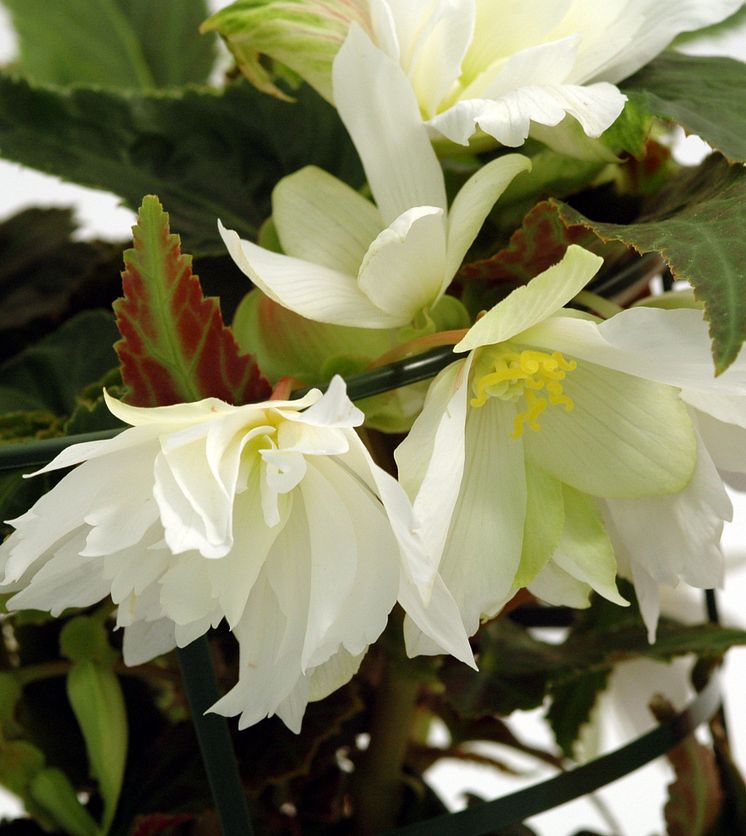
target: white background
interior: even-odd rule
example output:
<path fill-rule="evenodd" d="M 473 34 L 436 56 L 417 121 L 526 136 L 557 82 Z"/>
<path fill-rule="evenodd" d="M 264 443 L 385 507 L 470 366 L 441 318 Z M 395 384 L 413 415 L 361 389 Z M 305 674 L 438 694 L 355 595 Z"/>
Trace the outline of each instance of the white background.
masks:
<path fill-rule="evenodd" d="M 582 799 L 528 821 L 542 836 L 564 836 L 584 827 L 619 836 L 645 836 L 665 833 L 661 811 L 671 773 L 663 758 L 606 788 L 596 800 Z M 0 160 L 0 220 L 27 206 L 75 206 L 83 238 L 100 237 L 118 240 L 127 239 L 134 217 L 113 195 L 84 189 Z M 653 693 L 661 690 L 681 706 L 690 695 L 686 687 L 687 660 L 671 665 L 635 662 L 620 667 L 598 711 L 591 748 L 607 752 L 653 725 L 646 705 Z M 509 750 L 490 749 L 526 772 L 520 779 L 499 775 L 491 768 L 442 762 L 430 772 L 431 781 L 455 810 L 463 806 L 463 791 L 471 791 L 490 799 L 548 777 L 551 773 L 530 759 L 515 757 Z M 734 522 L 727 526 L 722 544 L 728 560 L 727 585 L 719 600 L 725 623 L 746 628 L 746 496 L 733 493 L 735 511 Z M 746 770 L 746 717 L 742 709 L 746 687 L 746 649 L 737 648 L 729 652 L 725 670 L 726 712 L 737 763 Z M 511 723 L 518 734 L 528 741 L 551 746 L 551 736 L 542 721 L 540 710 L 512 717 Z M 681 591 L 668 601 L 668 611 L 688 621 L 703 619 L 702 595 Z M 746 34 L 742 33 L 689 49 L 700 52 L 729 54 L 746 61 Z M 13 56 L 15 42 L 5 13 L 0 6 L 0 65 Z M 703 155 L 702 143 L 695 138 L 681 139 L 677 152 L 684 161 L 695 162 Z M 18 807 L 10 797 L 5 808 L 0 795 L 0 808 L 12 813 Z M 212 0 L 214 9 L 228 4 L 228 0 Z"/>

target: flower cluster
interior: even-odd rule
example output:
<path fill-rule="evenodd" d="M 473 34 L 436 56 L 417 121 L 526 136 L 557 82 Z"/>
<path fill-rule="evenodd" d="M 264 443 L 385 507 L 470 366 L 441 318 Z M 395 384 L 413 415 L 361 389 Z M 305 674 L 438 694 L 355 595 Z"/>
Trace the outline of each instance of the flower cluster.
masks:
<path fill-rule="evenodd" d="M 746 449 L 746 358 L 714 377 L 704 316 L 698 308 L 633 307 L 604 320 L 569 306 L 596 274 L 603 258 L 573 244 L 558 262 L 506 296 L 453 339 L 454 359 L 431 383 L 411 430 L 395 451 L 399 481 L 376 464 L 356 429 L 366 421 L 339 377 L 299 398 L 233 406 L 217 399 L 153 408 L 134 407 L 107 397 L 108 408 L 130 427 L 113 439 L 69 447 L 40 473 L 78 465 L 18 520 L 0 552 L 9 607 L 62 611 L 112 598 L 124 636 L 124 661 L 134 665 L 190 642 L 224 620 L 240 644 L 239 679 L 213 710 L 240 717 L 241 728 L 274 714 L 298 732 L 306 706 L 351 679 L 397 603 L 404 609 L 407 651 L 412 655 L 446 653 L 474 665 L 468 638 L 524 587 L 543 602 L 587 607 L 591 590 L 622 606 L 618 577 L 632 579 L 652 641 L 659 616 L 659 585 L 719 586 L 724 576 L 718 538 L 731 510 L 721 473 L 746 470 L 731 450 Z M 320 168 L 307 167 L 281 180 L 273 190 L 272 217 L 281 253 L 219 228 L 235 264 L 275 306 L 314 323 L 383 332 L 392 348 L 432 319 L 497 200 L 532 167 L 527 156 L 502 151 L 470 175 L 450 201 L 432 137 L 467 145 L 475 134 L 517 147 L 530 135 L 567 150 L 573 119 L 587 137 L 597 137 L 617 119 L 626 100 L 615 85 L 659 53 L 677 33 L 723 19 L 740 3 L 609 2 L 601 6 L 581 0 L 514 4 L 477 0 L 243 2 L 216 16 L 248 74 L 261 82 L 257 52 L 268 52 L 303 75 L 314 49 L 294 51 L 283 38 L 304 10 L 308 44 L 328 39 L 308 78 L 333 101 L 363 163 L 372 201 Z M 268 10 L 279 17 L 266 43 L 237 37 L 237 22 Z"/>

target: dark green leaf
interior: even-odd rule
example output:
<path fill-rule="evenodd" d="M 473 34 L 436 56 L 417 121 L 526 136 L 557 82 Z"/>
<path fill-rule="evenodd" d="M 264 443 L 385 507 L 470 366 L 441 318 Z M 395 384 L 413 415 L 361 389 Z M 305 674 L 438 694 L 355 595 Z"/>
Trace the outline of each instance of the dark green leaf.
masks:
<path fill-rule="evenodd" d="M 214 37 L 199 37 L 198 27 L 209 11 L 204 0 L 98 0 L 6 0 L 2 0 L 10 12 L 19 41 L 20 58 L 18 69 L 35 81 L 63 85 L 82 83 L 137 89 L 143 89 L 206 81 L 214 58 Z"/>
<path fill-rule="evenodd" d="M 299 89 L 297 104 L 284 103 L 260 93 L 246 83 L 235 84 L 223 91 L 193 88 L 180 92 L 149 94 L 85 88 L 63 90 L 33 86 L 23 79 L 0 76 L 0 153 L 7 158 L 87 186 L 106 189 L 119 195 L 136 211 L 144 194 L 158 194 L 169 210 L 174 228 L 179 230 L 186 249 L 198 255 L 225 253 L 217 231 L 217 219 L 250 239 L 270 211 L 270 192 L 281 176 L 313 163 L 358 186 L 363 182 L 362 169 L 351 142 L 334 109 L 308 88 Z"/>
<path fill-rule="evenodd" d="M 657 252 L 665 259 L 675 278 L 688 280 L 695 287 L 695 296 L 703 302 L 709 323 L 716 371 L 721 374 L 735 359 L 746 336 L 746 236 L 742 233 L 746 226 L 746 169 L 742 166 L 729 166 L 720 156 L 712 155 L 697 169 L 684 171 L 659 198 L 656 207 L 638 222 L 625 225 L 595 222 L 568 206 L 554 202 L 564 223 L 570 226 L 580 224 L 592 230 L 604 241 L 621 241 L 642 253 Z"/>
<path fill-rule="evenodd" d="M 598 696 L 606 687 L 609 674 L 608 669 L 592 672 L 574 679 L 570 685 L 558 684 L 550 689 L 552 702 L 547 714 L 547 718 L 553 730 L 557 743 L 567 758 L 574 758 L 574 746 L 584 725 L 588 722 Z"/>
<path fill-rule="evenodd" d="M 118 335 L 112 316 L 107 312 L 99 310 L 83 312 L 67 322 L 55 332 L 0 366 L 0 414 L 25 410 L 50 410 L 57 414 L 69 414 L 76 408 L 76 393 L 86 385 L 101 378 L 103 374 L 115 366 L 117 361 L 112 346 Z"/>
<path fill-rule="evenodd" d="M 32 208 L 23 211 L 0 224 L 0 357 L 9 357 L 20 351 L 19 339 L 25 341 L 41 335 L 47 322 L 58 322 L 67 315 L 75 295 L 89 307 L 95 304 L 92 283 L 99 287 L 106 284 L 106 268 L 110 277 L 116 278 L 117 247 L 111 244 L 72 241 L 71 236 L 75 229 L 72 210 L 59 208 L 45 209 Z"/>
<path fill-rule="evenodd" d="M 696 134 L 733 162 L 746 162 L 746 64 L 729 58 L 693 56 L 670 51 L 663 53 L 620 86 L 636 106 L 651 115 L 681 125 L 687 133 Z"/>

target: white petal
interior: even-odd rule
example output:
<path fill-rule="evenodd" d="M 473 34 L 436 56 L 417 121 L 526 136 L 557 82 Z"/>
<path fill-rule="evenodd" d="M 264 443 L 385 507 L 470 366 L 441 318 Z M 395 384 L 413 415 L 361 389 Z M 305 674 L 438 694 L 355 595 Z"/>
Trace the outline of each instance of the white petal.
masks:
<path fill-rule="evenodd" d="M 545 270 L 526 285 L 515 290 L 505 299 L 480 318 L 466 335 L 455 347 L 455 351 L 465 351 L 481 346 L 500 343 L 509 339 L 547 318 L 569 301 L 591 280 L 603 262 L 601 258 L 576 245 L 570 245 L 560 262 Z"/>
<path fill-rule="evenodd" d="M 139 665 L 149 661 L 172 650 L 176 647 L 173 622 L 169 619 L 164 618 L 151 622 L 137 622 L 124 628 L 123 649 L 123 656 L 125 664 L 129 666 Z"/>
<path fill-rule="evenodd" d="M 723 578 L 723 559 L 718 545 L 724 521 L 730 519 L 732 508 L 722 483 L 701 440 L 698 445 L 696 470 L 689 485 L 679 493 L 672 496 L 651 497 L 644 500 L 607 500 L 607 505 L 615 549 L 623 551 L 632 568 L 638 563 L 656 582 L 673 586 L 681 579 L 697 588 L 709 588 L 721 585 Z"/>
<path fill-rule="evenodd" d="M 548 406 L 539 419 L 540 430 L 524 432 L 526 451 L 537 465 L 576 489 L 594 496 L 617 497 L 639 497 L 680 492 L 688 484 L 694 469 L 696 454 L 696 441 L 691 421 L 676 389 L 619 373 L 583 361 L 563 380 L 564 392 L 575 404 L 569 413 L 561 406 Z"/>
<path fill-rule="evenodd" d="M 513 594 L 513 581 L 520 562 L 526 506 L 526 487 L 522 441 L 511 438 L 515 408 L 512 403 L 491 398 L 481 408 L 469 410 L 466 429 L 466 455 L 461 490 L 455 507 L 440 569 L 444 582 L 457 601 L 469 636 L 477 630 L 481 617 L 495 615 Z"/>
<path fill-rule="evenodd" d="M 448 215 L 447 254 L 447 264 L 444 277 L 446 285 L 441 288 L 442 293 L 460 265 L 466 253 L 479 232 L 489 212 L 502 193 L 517 175 L 531 169 L 531 161 L 526 157 L 514 154 L 498 158 L 482 167 L 467 181 L 455 198 Z"/>
<path fill-rule="evenodd" d="M 673 0 L 630 0 L 625 6 L 625 14 L 642 17 L 642 22 L 629 45 L 612 64 L 604 67 L 599 76 L 606 80 L 618 81 L 628 76 L 647 63 L 669 45 L 680 32 L 695 30 L 723 20 L 741 7 L 742 0 Z"/>
<path fill-rule="evenodd" d="M 360 267 L 358 282 L 360 288 L 375 306 L 398 320 L 401 325 L 410 323 L 419 312 L 434 305 L 441 293 L 446 267 L 445 223 L 443 209 L 421 206 L 406 211 L 377 236 L 371 245 Z"/>
<path fill-rule="evenodd" d="M 273 300 L 304 317 L 321 322 L 371 328 L 391 328 L 401 324 L 401 317 L 394 317 L 376 308 L 359 288 L 354 277 L 320 265 L 265 250 L 247 241 L 242 241 L 235 231 L 226 229 L 219 224 L 221 236 L 234 262 L 259 288 Z"/>
<path fill-rule="evenodd" d="M 398 64 L 374 45 L 360 27 L 354 23 L 346 40 L 335 59 L 333 67 L 333 85 L 335 102 L 340 116 L 352 138 L 364 165 L 366 175 L 384 223 L 388 224 L 408 209 L 418 206 L 434 206 L 445 210 L 447 205 L 442 172 L 420 116 L 419 107 L 409 81 Z"/>
<path fill-rule="evenodd" d="M 437 376 L 429 388 L 423 409 L 406 438 L 395 451 L 400 481 L 414 503 L 414 513 L 430 554 L 441 555 L 463 476 L 465 449 L 465 429 L 467 410 L 468 382 L 470 358 L 467 362 L 461 361 L 450 365 Z"/>
<path fill-rule="evenodd" d="M 474 3 L 454 3 L 449 0 L 437 0 L 421 3 L 391 3 L 384 0 L 372 0 L 371 5 L 371 20 L 377 43 L 405 70 L 417 95 L 418 102 L 426 116 L 433 114 L 441 100 L 448 94 L 461 73 L 461 63 L 474 33 Z"/>
<path fill-rule="evenodd" d="M 342 648 L 334 656 L 321 665 L 313 669 L 308 675 L 308 701 L 315 701 L 323 699 L 345 684 L 356 674 L 365 655 L 364 651 L 355 657 Z"/>
<path fill-rule="evenodd" d="M 696 415 L 698 430 L 711 457 L 718 470 L 730 473 L 746 473 L 746 426 L 734 426 L 719 420 L 706 413 L 698 412 Z M 744 403 L 744 413 L 746 413 L 746 403 Z"/>
<path fill-rule="evenodd" d="M 161 588 L 161 602 L 164 613 L 178 625 L 186 625 L 210 617 L 216 606 L 216 601 L 207 571 L 206 560 L 197 553 L 190 553 L 181 556 L 160 580 Z"/>
<path fill-rule="evenodd" d="M 334 505 L 329 504 L 327 513 L 335 525 L 327 524 L 328 535 L 339 542 L 327 547 L 328 554 L 324 560 L 333 578 L 325 583 L 321 573 L 312 579 L 310 623 L 314 621 L 314 588 L 320 601 L 326 599 L 324 606 L 328 614 L 336 610 L 315 650 L 309 646 L 308 664 L 316 671 L 318 665 L 333 657 L 341 646 L 356 659 L 380 635 L 387 623 L 388 616 L 396 601 L 400 570 L 399 548 L 384 510 L 376 497 L 349 471 L 336 460 L 318 459 L 312 467 L 336 494 Z M 348 586 L 339 584 L 337 573 L 340 566 L 344 575 L 349 568 L 354 573 Z M 337 520 L 346 518 L 353 522 L 345 531 L 337 527 Z M 317 525 L 323 530 L 325 526 L 323 515 L 317 519 Z M 320 493 L 316 501 L 324 501 Z M 307 636 L 306 646 L 312 642 Z M 309 504 L 306 511 L 311 515 Z"/>
<path fill-rule="evenodd" d="M 316 427 L 340 427 L 349 428 L 361 425 L 364 420 L 364 414 L 350 400 L 347 394 L 345 381 L 341 376 L 335 375 L 329 383 L 323 396 L 308 408 L 301 413 L 288 411 L 282 413 L 288 421 L 293 421 Z"/>
<path fill-rule="evenodd" d="M 584 319 L 560 316 L 547 319 L 523 337 L 526 341 L 539 347 L 550 347 L 610 368 L 683 388 L 710 389 L 715 392 L 743 395 L 746 390 L 746 354 L 722 375 L 715 377 L 707 326 L 701 311 L 693 309 L 661 309 L 636 307 L 624 311 L 599 324 Z"/>
<path fill-rule="evenodd" d="M 528 586 L 530 592 L 542 600 L 554 606 L 566 606 L 581 609 L 587 608 L 590 604 L 589 600 L 591 589 L 589 585 L 581 581 L 558 566 L 554 561 L 550 560 Z"/>
<path fill-rule="evenodd" d="M 379 213 L 375 206 L 346 184 L 319 168 L 308 166 L 280 180 L 272 193 L 273 218 L 283 250 L 287 255 L 318 264 L 348 275 L 355 275 L 368 247 L 383 226 Z"/>
<path fill-rule="evenodd" d="M 358 564 L 357 539 L 355 533 L 355 524 L 337 490 L 348 488 L 340 473 L 336 484 L 329 481 L 319 468 L 310 465 L 301 486 L 301 491 L 307 519 L 311 561 L 308 618 L 301 660 L 301 669 L 305 674 L 307 669 L 326 660 L 318 658 L 317 651 L 339 617 L 354 583 Z"/>

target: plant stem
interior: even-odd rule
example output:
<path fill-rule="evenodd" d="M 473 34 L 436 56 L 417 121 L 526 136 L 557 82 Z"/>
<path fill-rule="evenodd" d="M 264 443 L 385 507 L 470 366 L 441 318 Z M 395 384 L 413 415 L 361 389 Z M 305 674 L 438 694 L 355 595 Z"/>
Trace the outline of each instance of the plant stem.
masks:
<path fill-rule="evenodd" d="M 204 713 L 219 697 L 218 689 L 207 637 L 203 636 L 178 651 L 183 680 L 190 707 L 203 761 L 220 821 L 222 836 L 254 836 L 248 812 L 245 794 L 241 783 L 236 760 L 226 720 L 223 716 Z"/>
<path fill-rule="evenodd" d="M 382 680 L 377 691 L 371 726 L 369 746 L 362 759 L 354 784 L 356 832 L 359 836 L 370 836 L 394 826 L 401 805 L 402 791 L 402 768 L 408 748 L 420 682 L 395 659 L 387 659 Z"/>

